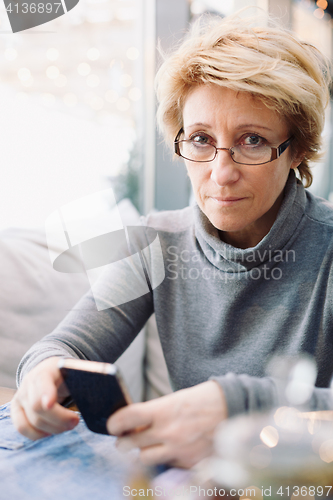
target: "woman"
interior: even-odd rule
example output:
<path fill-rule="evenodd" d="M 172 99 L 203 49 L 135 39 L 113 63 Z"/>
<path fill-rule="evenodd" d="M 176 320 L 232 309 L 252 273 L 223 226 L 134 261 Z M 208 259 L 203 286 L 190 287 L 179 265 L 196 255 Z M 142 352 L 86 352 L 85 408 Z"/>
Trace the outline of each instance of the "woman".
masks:
<path fill-rule="evenodd" d="M 120 436 L 119 446 L 141 448 L 141 459 L 148 464 L 165 462 L 188 468 L 210 453 L 214 431 L 221 420 L 242 412 L 268 409 L 279 403 L 275 381 L 265 376 L 265 368 L 273 354 L 296 355 L 306 352 L 315 357 L 318 369 L 317 386 L 308 405 L 314 409 L 331 408 L 329 386 L 332 373 L 332 328 L 333 324 L 331 263 L 333 252 L 333 210 L 326 203 L 307 192 L 295 174 L 309 186 L 312 178 L 308 163 L 318 158 L 328 94 L 329 74 L 324 58 L 314 47 L 299 41 L 290 33 L 277 27 L 249 28 L 249 22 L 234 17 L 208 25 L 202 29 L 197 26 L 176 52 L 164 62 L 157 76 L 157 90 L 159 101 L 158 120 L 167 140 L 174 143 L 175 152 L 183 157 L 198 205 L 178 211 L 153 214 L 145 219 L 145 224 L 157 229 L 163 251 L 166 275 L 162 284 L 142 297 L 115 308 L 109 298 L 111 289 L 131 287 L 125 269 L 121 268 L 118 276 L 105 276 L 99 285 L 99 294 L 108 309 L 97 313 L 91 293 L 84 297 L 79 305 L 54 332 L 33 347 L 21 362 L 18 375 L 21 384 L 12 404 L 12 418 L 18 429 L 28 437 L 35 439 L 72 428 L 77 424 L 77 416 L 59 404 L 68 395 L 57 367 L 59 355 L 114 362 L 134 337 L 154 311 L 172 385 L 177 392 L 157 400 L 132 405 L 117 412 L 108 421 L 108 432 Z"/>

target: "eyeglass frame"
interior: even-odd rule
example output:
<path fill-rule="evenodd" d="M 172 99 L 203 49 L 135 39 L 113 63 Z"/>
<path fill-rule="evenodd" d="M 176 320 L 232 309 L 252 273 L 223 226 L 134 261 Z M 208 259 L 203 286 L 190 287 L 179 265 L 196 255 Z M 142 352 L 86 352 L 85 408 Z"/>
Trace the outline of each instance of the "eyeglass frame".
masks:
<path fill-rule="evenodd" d="M 235 161 L 233 157 L 233 149 L 237 146 L 233 146 L 230 148 L 218 148 L 212 144 L 210 146 L 215 147 L 215 153 L 214 157 L 210 160 L 192 160 L 183 156 L 180 152 L 179 144 L 182 142 L 188 142 L 192 139 L 180 140 L 179 139 L 180 136 L 184 131 L 182 127 L 177 134 L 174 141 L 174 150 L 175 154 L 187 160 L 200 163 L 204 163 L 214 161 L 217 155 L 218 151 L 222 150 L 224 151 L 228 151 L 233 162 L 237 164 L 246 165 L 251 165 L 255 166 L 269 163 L 280 157 L 284 151 L 288 148 L 294 138 L 293 135 L 288 139 L 275 148 L 270 146 L 271 152 L 271 159 L 265 162 L 259 163 L 243 163 Z"/>

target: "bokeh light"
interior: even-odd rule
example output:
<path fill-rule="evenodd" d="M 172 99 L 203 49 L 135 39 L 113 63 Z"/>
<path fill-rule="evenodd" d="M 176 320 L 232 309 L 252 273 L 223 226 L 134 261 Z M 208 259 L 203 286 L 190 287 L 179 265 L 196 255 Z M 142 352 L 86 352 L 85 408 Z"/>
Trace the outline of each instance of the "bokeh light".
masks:
<path fill-rule="evenodd" d="M 333 462 L 333 439 L 329 439 L 331 440 L 324 441 L 321 445 L 319 449 L 319 455 L 322 460 L 327 463 L 329 463 Z"/>
<path fill-rule="evenodd" d="M 313 14 L 316 18 L 321 19 L 323 18 L 325 13 L 324 12 L 321 8 L 317 8 L 313 13 Z"/>
<path fill-rule="evenodd" d="M 32 77 L 30 70 L 27 68 L 20 68 L 18 71 L 18 77 L 22 82 L 27 81 Z"/>
<path fill-rule="evenodd" d="M 277 429 L 272 426 L 267 426 L 262 429 L 262 430 L 260 434 L 260 438 L 263 443 L 270 448 L 271 448 L 275 447 L 278 443 L 279 439 L 279 435 Z"/>
<path fill-rule="evenodd" d="M 328 7 L 328 3 L 327 0 L 317 0 L 316 4 L 317 6 L 318 7 L 324 10 Z"/>

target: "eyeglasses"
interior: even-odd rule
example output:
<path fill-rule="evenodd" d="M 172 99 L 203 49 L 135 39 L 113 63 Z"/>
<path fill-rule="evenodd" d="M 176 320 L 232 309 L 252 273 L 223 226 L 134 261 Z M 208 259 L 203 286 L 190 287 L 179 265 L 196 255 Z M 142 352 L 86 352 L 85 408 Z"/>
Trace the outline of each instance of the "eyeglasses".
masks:
<path fill-rule="evenodd" d="M 271 162 L 280 157 L 284 151 L 288 148 L 294 138 L 291 137 L 277 147 L 271 147 L 265 144 L 241 145 L 234 146 L 230 148 L 217 148 L 212 144 L 196 141 L 194 139 L 182 140 L 178 140 L 183 132 L 181 128 L 174 141 L 174 150 L 176 154 L 190 161 L 199 162 L 209 162 L 214 160 L 219 150 L 228 151 L 232 160 L 237 164 L 252 165 L 260 165 Z"/>

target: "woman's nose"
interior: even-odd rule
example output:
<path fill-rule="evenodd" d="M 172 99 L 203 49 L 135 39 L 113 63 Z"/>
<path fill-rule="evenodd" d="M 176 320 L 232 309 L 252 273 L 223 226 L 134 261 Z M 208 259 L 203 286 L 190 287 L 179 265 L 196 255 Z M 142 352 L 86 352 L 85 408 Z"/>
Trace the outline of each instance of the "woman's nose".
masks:
<path fill-rule="evenodd" d="M 222 187 L 229 184 L 237 181 L 240 177 L 240 173 L 239 166 L 232 160 L 231 155 L 229 150 L 219 149 L 215 158 L 211 163 L 212 168 L 211 173 L 211 178 L 218 186 Z"/>

